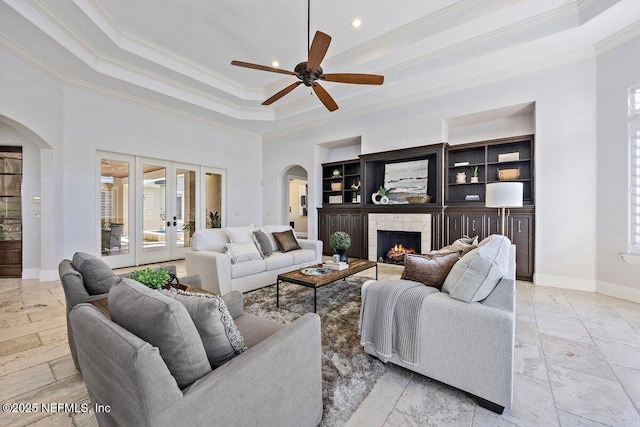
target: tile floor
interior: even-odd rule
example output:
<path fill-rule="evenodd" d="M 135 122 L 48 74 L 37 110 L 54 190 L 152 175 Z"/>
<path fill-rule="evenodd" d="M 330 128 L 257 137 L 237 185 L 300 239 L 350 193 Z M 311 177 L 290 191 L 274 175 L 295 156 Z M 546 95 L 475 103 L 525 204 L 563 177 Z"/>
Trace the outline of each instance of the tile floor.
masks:
<path fill-rule="evenodd" d="M 517 322 L 515 361 L 514 406 L 500 417 L 475 405 L 474 401 L 462 392 L 401 368 L 391 366 L 349 422 L 350 426 L 493 425 L 549 426 L 640 425 L 640 305 L 602 295 L 540 287 L 520 281 L 517 288 Z M 88 403 L 88 396 L 85 387 L 71 360 L 66 335 L 64 296 L 60 283 L 3 278 L 0 282 L 0 402 Z M 0 426 L 40 425 L 45 426 L 96 426 L 95 417 L 90 413 L 40 413 L 1 414 Z M 380 266 L 380 278 L 398 277 L 401 269 L 391 266 Z M 186 274 L 183 262 L 177 262 L 179 276 Z"/>

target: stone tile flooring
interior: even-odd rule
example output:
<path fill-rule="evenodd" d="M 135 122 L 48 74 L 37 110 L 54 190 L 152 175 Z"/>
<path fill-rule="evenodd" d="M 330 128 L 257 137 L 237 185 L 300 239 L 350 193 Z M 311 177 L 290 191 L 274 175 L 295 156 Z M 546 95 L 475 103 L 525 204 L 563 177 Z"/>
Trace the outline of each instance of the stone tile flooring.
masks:
<path fill-rule="evenodd" d="M 347 424 L 353 426 L 484 425 L 525 426 L 640 425 L 640 305 L 602 295 L 534 286 L 520 281 L 517 288 L 517 323 L 515 360 L 514 407 L 498 416 L 477 406 L 471 398 L 458 390 L 392 365 Z M 63 291 L 59 282 L 40 282 L 35 280 L 1 279 L 0 284 L 0 402 L 89 403 L 87 391 L 71 360 L 66 335 L 66 321 Z M 38 413 L 0 415 L 0 426 L 40 425 L 45 426 L 97 426 L 93 413 Z M 397 278 L 402 270 L 394 266 L 380 266 L 380 278 Z M 179 276 L 186 274 L 184 262 L 176 262 Z"/>
<path fill-rule="evenodd" d="M 514 406 L 499 416 L 476 405 L 473 399 L 461 391 L 402 368 L 391 366 L 346 425 L 351 426 L 441 426 L 445 425 L 488 426 L 640 426 L 640 304 L 597 294 L 537 286 L 526 282 L 518 282 L 517 289 Z"/>

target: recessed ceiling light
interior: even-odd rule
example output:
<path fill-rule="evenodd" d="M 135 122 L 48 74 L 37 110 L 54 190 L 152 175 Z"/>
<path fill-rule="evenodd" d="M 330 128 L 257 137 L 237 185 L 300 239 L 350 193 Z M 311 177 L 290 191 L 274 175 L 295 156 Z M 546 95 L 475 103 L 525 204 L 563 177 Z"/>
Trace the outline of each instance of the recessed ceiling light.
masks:
<path fill-rule="evenodd" d="M 362 23 L 361 23 L 360 19 L 356 18 L 351 22 L 352 27 L 356 28 L 360 27 Z"/>
<path fill-rule="evenodd" d="M 276 68 L 280 66 L 278 65 L 280 65 L 278 61 L 273 61 L 271 65 L 274 67 L 276 67 Z"/>

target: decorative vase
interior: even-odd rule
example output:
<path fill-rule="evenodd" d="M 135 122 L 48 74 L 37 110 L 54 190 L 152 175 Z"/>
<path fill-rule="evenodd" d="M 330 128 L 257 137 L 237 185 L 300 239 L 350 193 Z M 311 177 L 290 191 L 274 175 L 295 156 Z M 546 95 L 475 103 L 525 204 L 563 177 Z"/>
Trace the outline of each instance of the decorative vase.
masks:
<path fill-rule="evenodd" d="M 348 262 L 348 259 L 346 255 L 346 249 L 336 249 L 336 251 L 340 257 L 340 262 Z"/>
<path fill-rule="evenodd" d="M 380 200 L 381 204 L 388 204 L 389 202 L 389 198 L 386 196 L 382 196 Z"/>
<path fill-rule="evenodd" d="M 479 177 L 475 176 L 472 176 L 470 180 L 471 183 L 478 183 L 479 181 Z"/>
<path fill-rule="evenodd" d="M 460 184 L 465 183 L 466 183 L 466 174 L 465 172 L 461 172 L 456 174 L 456 183 Z"/>
<path fill-rule="evenodd" d="M 376 192 L 377 193 L 373 193 L 371 197 L 373 203 L 377 205 L 382 203 L 381 200 L 383 196 Z"/>

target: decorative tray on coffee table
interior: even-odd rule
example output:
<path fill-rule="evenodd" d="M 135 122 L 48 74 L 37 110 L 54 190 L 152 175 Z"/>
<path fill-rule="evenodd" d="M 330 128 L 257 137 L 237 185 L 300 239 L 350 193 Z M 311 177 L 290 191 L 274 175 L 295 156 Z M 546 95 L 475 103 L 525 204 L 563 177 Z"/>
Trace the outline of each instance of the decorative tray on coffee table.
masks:
<path fill-rule="evenodd" d="M 302 274 L 308 275 L 311 276 L 323 276 L 329 274 L 332 270 L 327 268 L 319 267 L 308 267 L 300 270 Z"/>

